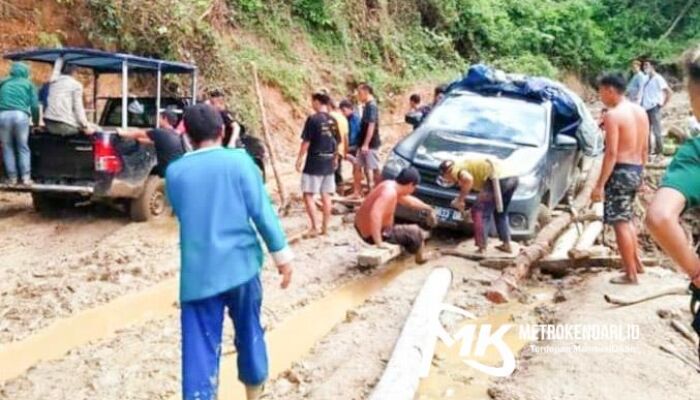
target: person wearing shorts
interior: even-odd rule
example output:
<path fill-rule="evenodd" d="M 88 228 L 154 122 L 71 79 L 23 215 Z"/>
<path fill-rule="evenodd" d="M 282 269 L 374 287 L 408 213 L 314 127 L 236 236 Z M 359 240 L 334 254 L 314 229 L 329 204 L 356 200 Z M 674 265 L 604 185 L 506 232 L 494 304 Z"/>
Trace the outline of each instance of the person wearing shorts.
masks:
<path fill-rule="evenodd" d="M 411 166 L 402 170 L 396 179 L 383 181 L 370 192 L 360 207 L 356 214 L 354 226 L 359 236 L 365 243 L 380 247 L 385 247 L 385 243 L 400 245 L 408 252 L 415 255 L 417 262 L 424 263 L 428 258 L 423 251 L 426 234 L 418 225 L 394 225 L 394 216 L 397 205 L 401 205 L 418 211 L 427 215 L 427 224 L 432 227 L 438 224 L 433 208 L 412 195 L 420 181 L 420 176 L 417 170 Z"/>
<path fill-rule="evenodd" d="M 312 95 L 312 107 L 315 113 L 307 119 L 301 136 L 302 142 L 296 163 L 297 172 L 302 172 L 301 187 L 304 199 L 305 208 L 310 221 L 310 228 L 306 235 L 308 237 L 316 236 L 319 232 L 315 209 L 314 195 L 321 194 L 323 213 L 321 234 L 326 235 L 331 213 L 331 194 L 336 191 L 335 174 L 337 163 L 337 146 L 338 128 L 336 120 L 329 113 L 330 97 L 324 92 L 317 92 Z"/>
<path fill-rule="evenodd" d="M 604 206 L 604 222 L 611 225 L 623 221 L 632 221 L 634 217 L 634 204 L 637 192 L 641 186 L 643 181 L 642 177 L 643 169 L 641 165 L 619 163 L 615 165 L 613 171 L 604 188 L 605 197 Z"/>
<path fill-rule="evenodd" d="M 591 194 L 592 202 L 604 201 L 604 221 L 613 227 L 617 245 L 623 264 L 624 274 L 612 278 L 610 282 L 614 284 L 638 284 L 638 275 L 644 272 L 639 255 L 639 248 L 634 217 L 634 199 L 643 182 L 643 166 L 647 160 L 649 148 L 649 126 L 647 114 L 640 105 L 625 98 L 626 80 L 620 73 L 610 73 L 602 76 L 598 81 L 598 90 L 600 98 L 607 110 L 603 117 L 603 127 L 605 131 L 605 152 L 599 178 Z"/>
<path fill-rule="evenodd" d="M 403 248 L 410 254 L 416 255 L 422 248 L 424 240 L 424 231 L 416 224 L 397 224 L 382 231 L 382 240 L 388 243 L 401 246 Z M 356 225 L 355 229 L 365 243 L 372 245 L 376 244 L 374 240 L 371 236 L 364 237 Z"/>
<path fill-rule="evenodd" d="M 363 105 L 363 111 L 360 126 L 359 147 L 353 172 L 353 188 L 354 196 L 358 197 L 362 196 L 362 185 L 363 173 L 366 177 L 370 191 L 381 180 L 380 171 L 380 161 L 378 152 L 381 145 L 381 141 L 379 133 L 379 113 L 373 89 L 368 83 L 361 83 L 358 88 L 358 97 Z"/>

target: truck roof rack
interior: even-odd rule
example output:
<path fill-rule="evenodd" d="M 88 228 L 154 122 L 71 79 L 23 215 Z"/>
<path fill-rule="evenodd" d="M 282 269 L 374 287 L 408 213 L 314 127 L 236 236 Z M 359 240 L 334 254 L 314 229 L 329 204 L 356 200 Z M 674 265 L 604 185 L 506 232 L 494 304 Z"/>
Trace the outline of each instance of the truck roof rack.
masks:
<path fill-rule="evenodd" d="M 156 73 L 159 69 L 161 73 L 184 74 L 190 74 L 195 72 L 197 68 L 191 64 L 163 60 L 120 53 L 116 53 L 99 50 L 82 48 L 69 48 L 41 49 L 32 49 L 6 53 L 3 58 L 14 61 L 29 61 L 49 63 L 53 64 L 61 56 L 64 63 L 94 70 L 98 74 L 122 73 L 122 66 L 125 61 L 130 72 L 140 73 Z"/>

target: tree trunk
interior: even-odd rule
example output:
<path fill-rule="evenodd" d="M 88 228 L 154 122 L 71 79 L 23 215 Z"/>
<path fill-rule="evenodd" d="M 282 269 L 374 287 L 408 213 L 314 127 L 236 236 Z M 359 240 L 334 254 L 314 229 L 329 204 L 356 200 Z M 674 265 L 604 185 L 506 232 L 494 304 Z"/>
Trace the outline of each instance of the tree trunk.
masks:
<path fill-rule="evenodd" d="M 506 268 L 500 277 L 493 281 L 485 296 L 494 303 L 503 303 L 508 301 L 510 293 L 516 288 L 519 281 L 529 274 L 531 267 L 550 252 L 551 245 L 573 220 L 573 216 L 568 213 L 557 217 L 541 230 L 533 244 L 523 249 L 513 261 L 510 267 Z M 590 201 L 590 197 L 599 177 L 602 163 L 600 158 L 592 165 L 583 188 L 574 201 L 572 207 L 576 210 L 582 210 Z"/>
<path fill-rule="evenodd" d="M 590 251 L 598 237 L 602 232 L 604 228 L 603 221 L 594 221 L 587 225 L 575 246 L 568 253 L 569 258 L 576 259 L 585 258 L 590 256 Z M 595 215 L 602 218 L 603 211 L 603 207 L 602 203 L 594 205 L 595 211 Z"/>
<path fill-rule="evenodd" d="M 687 13 L 693 5 L 695 2 L 695 0 L 689 0 L 679 14 L 675 19 L 672 24 L 669 28 L 657 41 L 661 41 L 667 38 L 671 34 L 678 24 Z"/>

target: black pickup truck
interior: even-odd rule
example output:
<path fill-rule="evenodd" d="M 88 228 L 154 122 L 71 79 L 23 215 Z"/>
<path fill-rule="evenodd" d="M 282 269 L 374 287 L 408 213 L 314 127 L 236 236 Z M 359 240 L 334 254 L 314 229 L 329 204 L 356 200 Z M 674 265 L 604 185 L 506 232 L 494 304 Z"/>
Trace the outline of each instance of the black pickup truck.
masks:
<path fill-rule="evenodd" d="M 99 120 L 93 119 L 101 126 L 94 135 L 59 136 L 48 133 L 41 127 L 34 128 L 29 141 L 32 157 L 32 178 L 34 182 L 31 186 L 0 185 L 0 190 L 31 192 L 34 206 L 39 212 L 49 212 L 70 203 L 86 200 L 105 202 L 126 206 L 134 221 L 145 221 L 164 214 L 167 208 L 163 179 L 155 174 L 156 156 L 154 146 L 118 136 L 116 128 L 156 128 L 159 114 L 165 107 L 172 106 L 181 109 L 195 101 L 194 94 L 190 99 L 161 97 L 162 73 L 189 74 L 192 78 L 192 93 L 196 92 L 196 67 L 188 64 L 169 62 L 123 54 L 110 53 L 88 49 L 65 49 L 35 50 L 6 54 L 6 59 L 52 63 L 73 64 L 81 68 L 92 69 L 95 80 L 93 103 L 96 110 L 98 99 L 104 102 Z M 129 97 L 128 92 L 128 79 L 130 74 L 144 74 L 157 80 L 157 93 L 155 97 Z M 122 97 L 101 98 L 97 96 L 97 85 L 98 77 L 105 74 L 120 74 L 122 78 Z M 144 113 L 134 114 L 127 112 L 128 105 L 136 101 L 143 105 Z"/>

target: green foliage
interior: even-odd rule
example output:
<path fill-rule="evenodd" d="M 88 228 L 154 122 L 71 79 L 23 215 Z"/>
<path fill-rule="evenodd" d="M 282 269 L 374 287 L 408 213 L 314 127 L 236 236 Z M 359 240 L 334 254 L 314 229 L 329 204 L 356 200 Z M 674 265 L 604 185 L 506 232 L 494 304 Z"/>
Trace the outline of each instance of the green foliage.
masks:
<path fill-rule="evenodd" d="M 300 103 L 311 89 L 322 85 L 345 94 L 359 81 L 371 81 L 380 93 L 390 95 L 420 80 L 436 81 L 462 70 L 471 62 L 487 62 L 509 71 L 556 77 L 562 72 L 575 72 L 588 79 L 605 69 L 625 67 L 632 58 L 646 54 L 672 63 L 683 48 L 700 39 L 700 4 L 687 8 L 688 0 L 204 0 L 82 0 L 91 15 L 82 19 L 83 29 L 94 43 L 102 47 L 145 55 L 196 62 L 205 78 L 203 88 L 220 87 L 236 96 L 235 105 L 243 115 L 257 120 L 257 108 L 250 75 L 250 63 L 256 63 L 263 82 L 277 87 L 289 101 Z M 40 39 L 47 44 L 57 44 L 53 36 L 46 34 Z M 62 4 L 73 7 L 79 0 L 58 0 Z"/>

